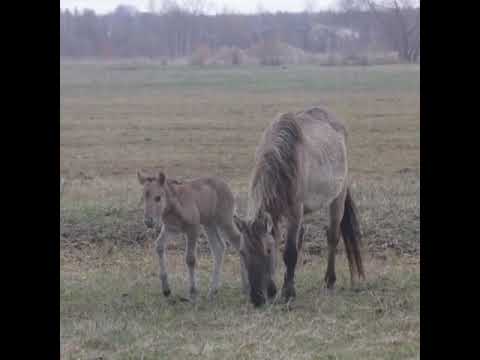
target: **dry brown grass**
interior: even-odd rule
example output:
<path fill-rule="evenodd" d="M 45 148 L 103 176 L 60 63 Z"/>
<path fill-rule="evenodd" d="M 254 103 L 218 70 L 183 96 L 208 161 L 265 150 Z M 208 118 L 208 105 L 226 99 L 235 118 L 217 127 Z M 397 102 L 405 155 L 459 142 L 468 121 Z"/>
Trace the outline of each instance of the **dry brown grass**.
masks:
<path fill-rule="evenodd" d="M 153 63 L 78 64 L 61 64 L 61 174 L 66 179 L 61 202 L 61 336 L 62 352 L 65 358 L 173 358 L 308 358 L 417 358 L 419 345 L 419 132 L 419 66 L 393 66 L 358 68 L 324 68 L 309 66 L 280 68 L 236 67 L 166 67 Z M 240 212 L 245 208 L 245 194 L 256 145 L 263 129 L 278 112 L 302 109 L 315 104 L 325 105 L 345 119 L 349 130 L 349 159 L 355 199 L 358 203 L 367 251 L 368 290 L 358 294 L 347 291 L 348 278 L 344 260 L 340 254 L 339 293 L 331 298 L 318 295 L 324 270 L 325 213 L 310 217 L 303 267 L 298 272 L 298 298 L 294 310 L 287 313 L 282 305 L 255 312 L 240 294 L 236 257 L 230 253 L 225 272 L 226 283 L 216 304 L 203 303 L 196 308 L 180 303 L 168 307 L 162 297 L 158 282 L 155 256 L 150 251 L 152 234 L 145 234 L 141 221 L 140 191 L 135 178 L 136 168 L 162 168 L 173 177 L 192 177 L 213 173 L 226 179 L 235 191 Z M 184 283 L 183 259 L 177 253 L 183 242 L 170 245 L 175 286 L 180 292 Z M 211 264 L 205 251 L 200 264 L 204 286 Z"/>

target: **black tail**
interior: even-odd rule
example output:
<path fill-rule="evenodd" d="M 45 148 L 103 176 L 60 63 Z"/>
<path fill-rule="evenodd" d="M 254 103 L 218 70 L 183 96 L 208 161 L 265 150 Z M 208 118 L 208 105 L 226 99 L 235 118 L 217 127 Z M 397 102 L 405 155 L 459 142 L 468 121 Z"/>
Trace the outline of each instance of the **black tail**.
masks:
<path fill-rule="evenodd" d="M 351 196 L 350 189 L 347 189 L 347 193 L 345 203 L 344 214 L 341 223 L 341 229 L 349 265 L 352 269 L 356 269 L 359 276 L 365 279 L 365 276 L 361 253 L 361 236 L 356 206 Z"/>

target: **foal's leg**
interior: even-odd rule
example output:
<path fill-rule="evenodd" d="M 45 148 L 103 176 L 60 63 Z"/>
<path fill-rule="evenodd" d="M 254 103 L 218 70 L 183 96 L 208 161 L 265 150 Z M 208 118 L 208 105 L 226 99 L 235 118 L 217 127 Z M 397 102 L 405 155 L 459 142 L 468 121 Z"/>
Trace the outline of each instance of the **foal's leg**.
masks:
<path fill-rule="evenodd" d="M 157 239 L 156 250 L 159 258 L 160 276 L 161 283 L 163 294 L 168 297 L 171 293 L 170 287 L 168 281 L 168 277 L 166 267 L 166 258 L 165 249 L 169 234 L 165 229 L 165 227 L 162 227 L 161 231 Z"/>
<path fill-rule="evenodd" d="M 325 276 L 325 280 L 326 286 L 328 290 L 333 290 L 336 281 L 335 266 L 335 260 L 337 248 L 338 243 L 341 235 L 341 230 L 340 225 L 343 217 L 346 192 L 342 190 L 342 193 L 331 203 L 329 208 L 330 218 L 330 222 L 329 227 L 327 231 L 328 251 L 328 263 L 326 272 Z"/>
<path fill-rule="evenodd" d="M 208 298 L 212 299 L 217 292 L 220 286 L 220 279 L 221 271 L 223 264 L 225 249 L 225 244 L 221 237 L 219 236 L 217 228 L 213 225 L 205 227 L 210 247 L 214 260 L 214 267 L 211 279 L 210 290 L 209 288 Z"/>
<path fill-rule="evenodd" d="M 186 262 L 188 270 L 189 280 L 189 290 L 190 300 L 194 302 L 198 294 L 195 271 L 196 265 L 196 248 L 198 236 L 200 232 L 198 226 L 191 226 L 186 233 L 187 240 L 186 253 Z"/>
<path fill-rule="evenodd" d="M 303 220 L 302 211 L 299 216 L 295 219 L 290 219 L 287 229 L 287 235 L 285 247 L 283 257 L 286 268 L 283 287 L 282 290 L 282 294 L 286 301 L 296 296 L 296 293 L 294 283 L 295 269 L 297 261 L 298 252 L 297 247 L 297 241 L 301 227 L 302 221 Z"/>
<path fill-rule="evenodd" d="M 228 239 L 230 243 L 237 251 L 240 255 L 241 237 L 241 235 L 234 225 L 231 219 L 228 221 L 226 221 L 220 224 L 218 224 L 219 228 L 224 236 Z M 248 277 L 246 269 L 243 258 L 240 256 L 240 267 L 241 273 L 242 289 L 245 295 L 249 295 L 249 286 Z"/>

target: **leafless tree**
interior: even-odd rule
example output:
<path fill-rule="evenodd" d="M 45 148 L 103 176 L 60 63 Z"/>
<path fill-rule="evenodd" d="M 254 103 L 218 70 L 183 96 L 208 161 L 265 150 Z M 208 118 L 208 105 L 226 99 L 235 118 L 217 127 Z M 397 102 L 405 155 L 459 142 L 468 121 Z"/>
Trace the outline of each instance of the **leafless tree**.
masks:
<path fill-rule="evenodd" d="M 224 47 L 231 48 L 236 47 L 243 50 L 254 47 L 263 39 L 267 52 L 272 54 L 278 51 L 278 42 L 302 49 L 309 52 L 339 51 L 342 44 L 338 41 L 325 41 L 331 38 L 324 32 L 317 40 L 313 40 L 312 35 L 314 28 L 335 29 L 343 29 L 360 35 L 352 40 L 352 48 L 361 52 L 369 48 L 374 44 L 379 50 L 386 51 L 396 50 L 406 59 L 414 59 L 419 53 L 419 8 L 407 7 L 399 0 L 395 9 L 395 2 L 372 2 L 373 11 L 364 0 L 341 0 L 345 11 L 312 11 L 316 2 L 309 0 L 305 2 L 305 11 L 298 13 L 269 13 L 259 4 L 259 14 L 239 14 L 230 11 L 223 13 L 217 11 L 215 15 L 209 15 L 209 0 L 156 0 L 154 5 L 150 0 L 151 8 L 156 4 L 156 11 L 141 12 L 129 7 L 121 6 L 114 11 L 107 14 L 96 14 L 91 11 L 60 11 L 60 49 L 62 57 L 100 56 L 109 57 L 133 57 L 142 56 L 168 58 L 189 57 L 201 46 L 207 46 L 214 52 Z"/>
<path fill-rule="evenodd" d="M 418 1 L 418 9 L 412 0 L 385 0 L 381 1 L 363 0 L 340 0 L 340 5 L 343 10 L 354 9 L 368 9 L 376 20 L 381 26 L 387 36 L 401 59 L 411 62 L 416 61 L 420 52 L 420 1 Z"/>

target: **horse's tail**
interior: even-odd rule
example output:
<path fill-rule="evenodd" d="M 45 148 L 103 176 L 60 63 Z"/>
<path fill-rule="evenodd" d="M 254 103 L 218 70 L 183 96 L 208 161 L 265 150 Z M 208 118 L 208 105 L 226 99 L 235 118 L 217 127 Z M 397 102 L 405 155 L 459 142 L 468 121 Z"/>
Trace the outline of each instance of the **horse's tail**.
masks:
<path fill-rule="evenodd" d="M 360 277 L 365 278 L 365 276 L 361 252 L 361 234 L 358 219 L 358 214 L 357 209 L 351 195 L 350 189 L 348 187 L 345 202 L 344 214 L 341 223 L 341 230 L 344 241 L 347 256 L 349 264 L 351 270 L 356 270 L 356 271 Z"/>

